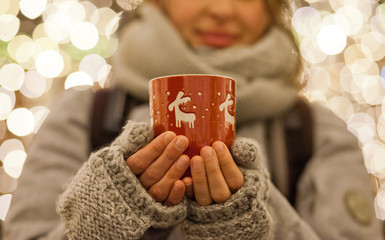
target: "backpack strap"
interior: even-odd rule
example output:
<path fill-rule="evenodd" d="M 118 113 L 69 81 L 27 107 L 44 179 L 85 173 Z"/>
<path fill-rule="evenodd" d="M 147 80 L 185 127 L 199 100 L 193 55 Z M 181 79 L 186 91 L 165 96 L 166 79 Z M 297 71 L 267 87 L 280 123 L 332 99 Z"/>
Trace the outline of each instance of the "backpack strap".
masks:
<path fill-rule="evenodd" d="M 285 132 L 287 155 L 288 176 L 289 186 L 289 194 L 287 198 L 292 205 L 295 206 L 295 198 L 297 194 L 297 183 L 307 163 L 311 157 L 313 152 L 313 119 L 310 107 L 308 101 L 303 98 L 299 98 L 295 106 L 292 111 L 288 113 L 285 119 Z"/>
<path fill-rule="evenodd" d="M 94 99 L 91 120 L 91 132 L 90 136 L 91 140 L 91 151 L 94 151 L 103 146 L 113 141 L 119 134 L 126 120 L 126 116 L 132 108 L 141 103 L 132 97 L 132 96 L 117 88 L 113 88 L 111 89 L 103 89 L 96 91 Z"/>

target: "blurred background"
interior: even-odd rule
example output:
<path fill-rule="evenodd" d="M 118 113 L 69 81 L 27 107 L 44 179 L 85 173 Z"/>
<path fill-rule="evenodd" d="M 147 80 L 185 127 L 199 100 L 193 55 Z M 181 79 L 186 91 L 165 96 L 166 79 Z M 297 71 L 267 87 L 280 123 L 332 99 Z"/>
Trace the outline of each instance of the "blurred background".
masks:
<path fill-rule="evenodd" d="M 50 110 L 51 104 L 60 93 L 70 88 L 90 88 L 97 89 L 105 87 L 111 67 L 108 62 L 118 46 L 116 34 L 122 9 L 114 0 L 93 0 L 89 1 L 67 0 L 0 0 L 0 223 L 5 220 L 12 197 L 12 193 L 17 187 L 17 180 L 21 174 L 30 143 Z M 293 13 L 291 23 L 306 66 L 307 85 L 302 94 L 312 101 L 318 101 L 331 109 L 346 122 L 349 130 L 357 137 L 364 155 L 366 168 L 371 177 L 373 192 L 376 196 L 374 204 L 377 216 L 381 220 L 385 220 L 385 140 L 385 5 L 382 1 L 368 0 L 298 0 L 292 2 Z M 141 4 L 141 0 L 132 0 L 132 9 Z"/>

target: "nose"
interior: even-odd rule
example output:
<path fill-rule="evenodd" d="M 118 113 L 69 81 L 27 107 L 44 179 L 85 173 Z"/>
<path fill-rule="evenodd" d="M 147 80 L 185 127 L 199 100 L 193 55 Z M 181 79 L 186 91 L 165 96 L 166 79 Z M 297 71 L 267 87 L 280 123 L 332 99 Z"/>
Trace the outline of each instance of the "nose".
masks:
<path fill-rule="evenodd" d="M 212 17 L 218 20 L 222 21 L 233 17 L 235 13 L 236 9 L 235 10 L 234 0 L 206 0 L 209 1 L 208 12 Z"/>

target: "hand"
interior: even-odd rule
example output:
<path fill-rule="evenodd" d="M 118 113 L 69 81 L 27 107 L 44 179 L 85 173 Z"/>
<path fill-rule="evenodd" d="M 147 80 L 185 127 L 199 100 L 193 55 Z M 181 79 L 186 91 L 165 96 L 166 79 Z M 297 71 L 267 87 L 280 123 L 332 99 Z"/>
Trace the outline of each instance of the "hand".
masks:
<path fill-rule="evenodd" d="M 164 205 L 175 205 L 181 202 L 185 193 L 186 187 L 181 178 L 189 166 L 190 158 L 183 154 L 189 144 L 188 139 L 184 136 L 176 136 L 175 133 L 168 131 L 160 135 L 143 148 L 129 157 L 126 161 L 127 164 L 133 173 L 137 175 L 141 183 L 151 196 L 158 202 L 163 202 Z"/>
<path fill-rule="evenodd" d="M 210 205 L 213 201 L 216 203 L 222 203 L 229 199 L 233 193 L 234 193 L 242 187 L 244 183 L 244 178 L 242 173 L 235 163 L 229 150 L 223 142 L 217 141 L 212 144 L 212 147 L 208 146 L 203 147 L 200 152 L 200 156 L 194 156 L 191 160 L 191 166 L 192 184 L 193 190 L 197 203 L 203 206 Z M 187 187 L 187 193 L 190 193 L 188 179 L 183 179 Z"/>

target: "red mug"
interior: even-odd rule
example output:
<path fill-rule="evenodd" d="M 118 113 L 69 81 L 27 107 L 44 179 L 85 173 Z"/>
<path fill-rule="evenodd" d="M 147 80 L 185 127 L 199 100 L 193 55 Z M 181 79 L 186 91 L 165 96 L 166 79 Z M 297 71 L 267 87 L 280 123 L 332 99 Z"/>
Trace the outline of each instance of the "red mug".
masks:
<path fill-rule="evenodd" d="M 210 145 L 214 142 L 219 140 L 225 143 L 229 149 L 233 143 L 235 138 L 235 117 L 236 103 L 235 98 L 236 84 L 234 79 L 228 77 L 215 75 L 177 75 L 165 76 L 152 79 L 149 83 L 150 107 L 151 121 L 156 136 L 166 131 L 172 131 L 179 135 L 183 135 L 187 137 L 190 143 L 185 153 L 189 158 L 200 154 L 200 149 L 204 146 Z"/>

